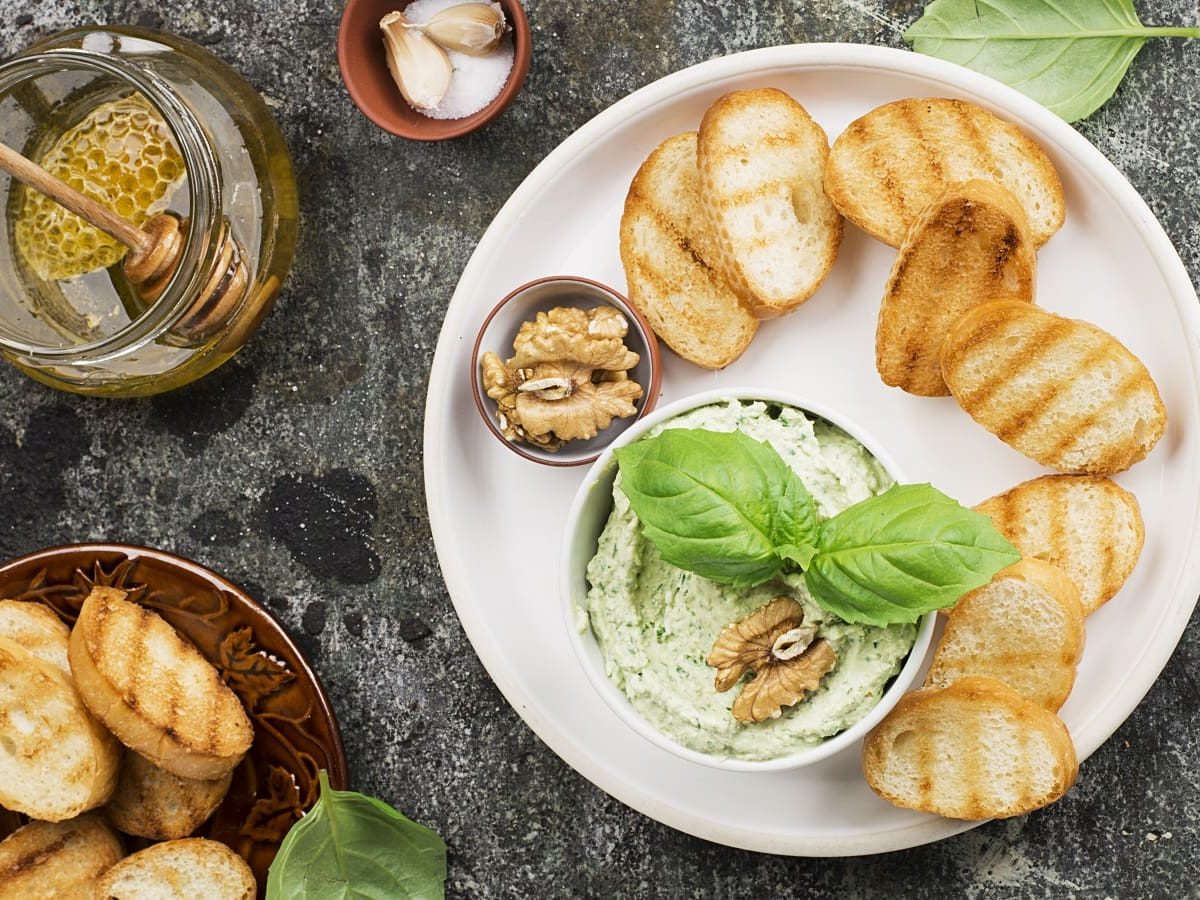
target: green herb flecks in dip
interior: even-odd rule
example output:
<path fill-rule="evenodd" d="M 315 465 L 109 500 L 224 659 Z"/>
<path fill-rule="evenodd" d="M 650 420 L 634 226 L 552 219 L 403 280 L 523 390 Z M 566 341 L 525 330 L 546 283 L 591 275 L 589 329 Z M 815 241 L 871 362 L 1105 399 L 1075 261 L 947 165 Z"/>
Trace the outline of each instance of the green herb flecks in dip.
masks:
<path fill-rule="evenodd" d="M 667 736 L 696 751 L 748 760 L 765 760 L 789 755 L 817 744 L 860 720 L 878 701 L 888 680 L 897 674 L 916 638 L 916 625 L 871 626 L 846 624 L 813 602 L 798 571 L 750 589 L 725 586 L 667 564 L 644 535 L 624 493 L 614 485 L 614 507 L 588 569 L 588 617 L 604 657 L 608 675 L 649 722 Z M 705 661 L 721 629 L 780 596 L 794 597 L 804 608 L 806 622 L 820 625 L 818 634 L 832 645 L 839 659 L 818 689 L 777 718 L 749 726 L 738 723 L 730 712 L 737 689 L 718 695 L 713 684 L 715 672 Z M 674 419 L 647 435 L 651 437 L 669 427 L 741 432 L 768 442 L 798 475 L 812 495 L 823 519 L 887 489 L 893 482 L 877 461 L 852 437 L 822 421 L 810 419 L 798 409 L 756 402 L 733 401 L 699 408 Z"/>

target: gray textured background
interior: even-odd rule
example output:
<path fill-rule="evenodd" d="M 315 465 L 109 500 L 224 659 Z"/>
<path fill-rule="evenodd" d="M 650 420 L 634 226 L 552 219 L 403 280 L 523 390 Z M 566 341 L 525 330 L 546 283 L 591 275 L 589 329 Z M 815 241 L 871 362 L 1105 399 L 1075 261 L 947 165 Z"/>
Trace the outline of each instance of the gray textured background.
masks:
<path fill-rule="evenodd" d="M 207 45 L 245 75 L 275 110 L 297 164 L 303 219 L 297 263 L 273 316 L 238 359 L 194 388 L 145 402 L 101 402 L 60 395 L 0 366 L 0 558 L 60 542 L 99 539 L 146 543 L 189 556 L 237 580 L 266 601 L 302 643 L 329 689 L 342 723 L 356 787 L 385 798 L 442 833 L 451 847 L 450 894 L 469 897 L 947 896 L 1200 896 L 1200 689 L 1200 628 L 1193 625 L 1143 705 L 1089 762 L 1068 798 L 1046 810 L 909 852 L 856 860 L 811 861 L 752 855 L 690 838 L 632 812 L 590 785 L 546 749 L 503 701 L 469 647 L 442 584 L 424 512 L 420 459 L 424 390 L 441 319 L 459 273 L 491 217 L 532 167 L 575 128 L 625 94 L 681 67 L 734 51 L 789 42 L 854 41 L 899 45 L 899 33 L 923 4 L 872 0 L 531 0 L 526 4 L 534 31 L 534 61 L 524 92 L 500 122 L 466 139 L 427 147 L 391 138 L 358 114 L 339 83 L 334 47 L 340 4 L 284 0 L 173 0 L 105 3 L 74 0 L 0 0 L 0 48 L 6 56 L 49 32 L 89 22 L 158 26 Z M 1158 41 L 1144 50 L 1114 101 L 1079 127 L 1133 181 L 1167 228 L 1195 280 L 1200 280 L 1200 42 Z M 1146 20 L 1190 24 L 1200 18 L 1195 0 L 1141 1 Z"/>

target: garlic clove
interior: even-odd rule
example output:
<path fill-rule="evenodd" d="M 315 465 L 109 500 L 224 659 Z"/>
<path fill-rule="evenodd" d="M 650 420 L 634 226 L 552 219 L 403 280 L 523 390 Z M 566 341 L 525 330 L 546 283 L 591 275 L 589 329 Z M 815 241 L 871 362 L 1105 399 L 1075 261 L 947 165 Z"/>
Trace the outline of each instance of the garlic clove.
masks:
<path fill-rule="evenodd" d="M 437 107 L 449 89 L 453 71 L 453 67 L 446 52 L 422 32 L 409 26 L 401 13 L 393 12 L 381 18 L 380 27 L 383 33 L 388 67 L 400 91 L 409 104 L 418 109 L 432 109 Z"/>
<path fill-rule="evenodd" d="M 425 34 L 445 48 L 476 56 L 484 56 L 494 51 L 505 33 L 506 23 L 502 8 L 498 3 L 470 2 L 450 7 L 436 14 L 422 28 Z"/>

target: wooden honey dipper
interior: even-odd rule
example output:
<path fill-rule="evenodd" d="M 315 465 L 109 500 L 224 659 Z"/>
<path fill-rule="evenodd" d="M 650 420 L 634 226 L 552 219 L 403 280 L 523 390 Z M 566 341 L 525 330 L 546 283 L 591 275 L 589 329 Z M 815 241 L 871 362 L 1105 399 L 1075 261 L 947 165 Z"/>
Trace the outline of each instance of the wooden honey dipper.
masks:
<path fill-rule="evenodd" d="M 49 198 L 129 248 L 122 265 L 124 273 L 148 304 L 159 298 L 179 263 L 183 251 L 186 221 L 169 212 L 154 216 L 140 229 L 102 204 L 86 196 L 5 144 L 0 143 L 0 169 Z M 220 250 L 217 262 L 199 294 L 172 330 L 187 339 L 204 339 L 218 332 L 245 295 L 250 279 L 243 252 L 232 238 L 227 223 L 222 225 Z"/>

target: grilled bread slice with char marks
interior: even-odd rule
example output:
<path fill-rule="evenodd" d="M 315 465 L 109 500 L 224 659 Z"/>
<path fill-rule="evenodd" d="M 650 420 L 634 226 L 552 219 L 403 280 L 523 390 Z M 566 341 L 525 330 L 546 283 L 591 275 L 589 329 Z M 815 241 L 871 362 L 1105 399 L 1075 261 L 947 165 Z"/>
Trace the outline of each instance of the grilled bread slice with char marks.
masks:
<path fill-rule="evenodd" d="M 985 302 L 1006 299 L 1033 302 L 1036 271 L 1036 251 L 1024 211 L 1011 192 L 992 182 L 974 180 L 951 186 L 921 214 L 909 230 L 894 262 L 880 309 L 876 338 L 876 366 L 884 383 L 921 396 L 943 396 L 950 393 L 941 375 L 940 348 L 949 329 L 966 310 Z"/>
<path fill-rule="evenodd" d="M 825 190 L 840 212 L 868 233 L 894 247 L 899 247 L 913 221 L 952 183 L 978 179 L 996 181 L 1015 195 L 1025 210 L 1035 243 L 1041 247 L 1061 226 L 1065 218 L 1065 201 L 1061 181 L 1050 159 L 1038 145 L 1014 125 L 973 104 L 961 100 L 930 98 L 899 100 L 876 108 L 848 126 L 833 144 L 824 177 Z"/>
<path fill-rule="evenodd" d="M 217 779 L 201 780 L 181 778 L 155 766 L 139 754 L 126 748 L 124 752 L 117 787 L 105 810 L 109 819 L 116 828 L 124 833 L 156 840 L 174 840 L 189 836 L 213 814 L 227 793 L 232 779 L 232 771 Z"/>
<path fill-rule="evenodd" d="M 223 843 L 199 837 L 155 844 L 122 860 L 101 878 L 95 893 L 96 900 L 254 900 L 257 888 L 254 876 L 244 860 Z"/>
<path fill-rule="evenodd" d="M 825 194 L 821 180 L 830 148 L 825 134 L 800 103 L 776 88 L 735 91 L 719 99 L 707 110 L 699 129 L 698 152 L 702 202 L 717 245 L 720 271 L 751 311 L 760 318 L 778 317 L 795 309 L 816 291 L 834 264 L 842 235 L 843 219 Z"/>
<path fill-rule="evenodd" d="M 56 666 L 66 674 L 70 674 L 67 652 L 70 631 L 67 626 L 51 608 L 39 602 L 0 599 L 0 637 L 9 638 L 37 657 Z"/>
<path fill-rule="evenodd" d="M 215 667 L 156 613 L 126 599 L 123 591 L 96 586 L 85 601 L 71 635 L 69 657 L 76 684 L 89 709 L 126 745 L 162 768 L 184 779 L 214 779 L 223 777 L 236 766 L 252 743 L 252 726 L 239 699 L 222 680 Z"/>
<path fill-rule="evenodd" d="M 632 304 L 646 317 L 656 334 L 681 357 L 705 368 L 720 369 L 732 363 L 748 348 L 758 329 L 758 321 L 743 305 L 718 269 L 719 252 L 702 207 L 696 157 L 697 134 L 691 131 L 668 139 L 652 152 L 636 174 L 626 198 L 620 229 L 620 252 Z"/>
<path fill-rule="evenodd" d="M 959 819 L 1003 818 L 1024 814 L 1058 800 L 1073 784 L 1079 771 L 1075 749 L 1067 729 L 1054 713 L 1023 697 L 1007 685 L 988 677 L 962 677 L 945 688 L 929 687 L 907 694 L 878 726 L 870 732 L 864 742 L 863 771 L 870 786 L 877 794 L 895 805 Z"/>
<path fill-rule="evenodd" d="M 55 822 L 70 819 L 107 801 L 115 786 L 120 751 L 115 740 L 89 712 L 68 675 L 7 638 L 0 638 L 0 805 L 36 819 Z"/>
<path fill-rule="evenodd" d="M 1062 569 L 1079 588 L 1084 611 L 1089 614 L 1115 596 L 1135 568 L 1144 543 L 1144 525 L 1136 497 L 1108 478 L 1076 475 L 1047 475 L 1021 484 L 976 506 L 975 510 L 990 517 L 995 527 L 1027 557 L 1038 557 Z"/>
<path fill-rule="evenodd" d="M 952 609 L 925 682 L 927 686 L 945 687 L 963 676 L 986 676 L 1005 683 L 1023 696 L 1056 713 L 1071 692 L 1084 645 L 1084 612 L 1076 585 L 1059 568 L 1036 559 L 1024 559 L 998 573 L 991 582 L 963 596 Z"/>
<path fill-rule="evenodd" d="M 1024 302 L 1002 301 L 980 305 L 959 318 L 942 346 L 942 372 L 947 385 L 963 409 L 997 437 L 1035 461 L 1063 473 L 1105 475 L 1122 471 L 1144 458 L 1162 436 L 1168 419 L 1156 386 L 1142 362 L 1110 334 L 1090 324 L 1057 316 Z"/>
<path fill-rule="evenodd" d="M 35 821 L 23 826 L 0 842 L 0 897 L 28 900 L 93 900 L 95 887 L 100 877 L 124 856 L 119 837 L 96 814 L 88 814 L 59 823 Z"/>

